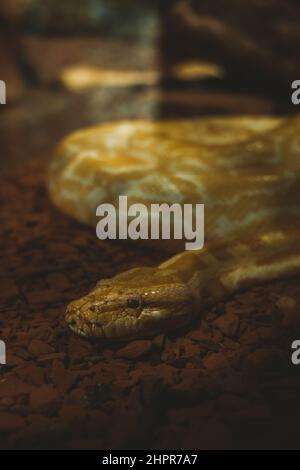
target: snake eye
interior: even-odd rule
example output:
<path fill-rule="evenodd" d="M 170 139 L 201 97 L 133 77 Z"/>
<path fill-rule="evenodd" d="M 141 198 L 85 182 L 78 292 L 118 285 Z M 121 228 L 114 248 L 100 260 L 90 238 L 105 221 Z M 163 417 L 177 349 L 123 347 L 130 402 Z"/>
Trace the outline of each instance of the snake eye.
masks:
<path fill-rule="evenodd" d="M 140 305 L 140 301 L 137 299 L 131 299 L 127 300 L 127 307 L 129 308 L 133 308 L 135 309 L 139 307 Z"/>

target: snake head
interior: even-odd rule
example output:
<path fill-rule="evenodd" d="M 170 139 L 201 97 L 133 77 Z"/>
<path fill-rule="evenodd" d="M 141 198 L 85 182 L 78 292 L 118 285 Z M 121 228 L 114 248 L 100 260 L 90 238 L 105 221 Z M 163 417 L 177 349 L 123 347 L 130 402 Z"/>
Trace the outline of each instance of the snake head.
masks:
<path fill-rule="evenodd" d="M 105 279 L 98 282 L 94 290 L 84 297 L 70 303 L 67 308 L 66 320 L 72 330 L 77 333 L 86 337 L 97 337 L 102 339 L 119 340 L 150 336 L 165 329 L 173 329 L 190 319 L 190 315 L 193 310 L 193 297 L 188 287 L 173 270 L 150 268 L 135 268 L 109 279 Z"/>

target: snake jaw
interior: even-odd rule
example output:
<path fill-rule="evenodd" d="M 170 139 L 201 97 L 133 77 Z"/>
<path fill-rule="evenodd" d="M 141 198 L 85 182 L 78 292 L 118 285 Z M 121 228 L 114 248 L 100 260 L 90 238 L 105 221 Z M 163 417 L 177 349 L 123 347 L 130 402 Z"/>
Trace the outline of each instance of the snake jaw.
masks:
<path fill-rule="evenodd" d="M 171 272 L 164 271 L 163 273 L 151 268 L 138 268 L 128 271 L 128 276 L 116 277 L 98 282 L 94 290 L 84 297 L 70 303 L 67 308 L 66 315 L 66 320 L 71 329 L 78 334 L 87 337 L 96 337 L 102 339 L 116 340 L 131 339 L 138 337 L 146 337 L 161 331 L 165 324 L 168 329 L 181 323 L 183 318 L 190 319 L 189 313 L 194 310 L 193 299 L 189 288 Z"/>
<path fill-rule="evenodd" d="M 69 304 L 66 310 L 66 314 L 65 319 L 71 329 L 76 333 L 82 336 L 89 336 L 91 332 L 91 322 L 87 322 L 88 318 L 86 314 L 86 309 L 83 307 L 88 304 L 88 300 L 85 298 L 81 298 L 81 299 L 73 301 Z"/>

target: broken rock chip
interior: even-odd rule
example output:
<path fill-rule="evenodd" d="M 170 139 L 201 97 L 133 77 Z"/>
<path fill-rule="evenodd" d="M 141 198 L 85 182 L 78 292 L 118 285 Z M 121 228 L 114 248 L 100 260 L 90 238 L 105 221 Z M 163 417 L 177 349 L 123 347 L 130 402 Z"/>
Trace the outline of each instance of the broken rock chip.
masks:
<path fill-rule="evenodd" d="M 45 342 L 37 339 L 33 339 L 30 343 L 28 347 L 28 351 L 33 355 L 37 357 L 40 356 L 54 352 L 54 349 L 49 345 Z"/>
<path fill-rule="evenodd" d="M 21 395 L 26 394 L 31 392 L 33 387 L 30 385 L 19 380 L 19 379 L 12 377 L 10 377 L 1 381 L 0 382 L 0 396 L 3 397 L 15 397 Z"/>
<path fill-rule="evenodd" d="M 52 381 L 56 388 L 62 393 L 64 393 L 68 391 L 72 386 L 75 382 L 78 376 L 76 373 L 69 370 L 66 370 L 62 362 L 57 360 L 55 360 L 52 365 L 51 376 Z"/>
<path fill-rule="evenodd" d="M 228 365 L 228 361 L 226 357 L 223 353 L 210 353 L 203 361 L 203 365 L 204 365 L 206 369 L 213 370 L 221 369 L 227 367 Z"/>
<path fill-rule="evenodd" d="M 10 432 L 15 431 L 21 428 L 25 425 L 25 419 L 21 416 L 10 413 L 4 412 L 0 412 L 0 432 Z"/>
<path fill-rule="evenodd" d="M 45 370 L 42 368 L 37 366 L 32 363 L 33 364 L 24 364 L 23 366 L 19 366 L 19 367 L 16 371 L 16 373 L 20 379 L 24 380 L 27 383 L 36 386 L 40 386 L 44 384 L 45 382 Z"/>
<path fill-rule="evenodd" d="M 217 318 L 214 323 L 220 330 L 225 336 L 232 337 L 236 334 L 239 324 L 239 320 L 238 316 L 233 313 L 226 313 L 226 314 Z"/>

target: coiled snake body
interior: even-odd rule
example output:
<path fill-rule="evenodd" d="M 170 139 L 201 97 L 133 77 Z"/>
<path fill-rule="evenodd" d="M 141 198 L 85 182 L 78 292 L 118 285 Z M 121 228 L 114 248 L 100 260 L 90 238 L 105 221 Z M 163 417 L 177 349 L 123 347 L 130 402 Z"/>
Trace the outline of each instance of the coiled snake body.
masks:
<path fill-rule="evenodd" d="M 126 121 L 101 125 L 79 131 L 69 136 L 59 145 L 51 162 L 48 183 L 52 201 L 66 213 L 85 223 L 96 225 L 96 207 L 103 202 L 117 203 L 119 195 L 128 195 L 128 205 L 137 202 L 149 205 L 153 203 L 205 203 L 205 248 L 199 251 L 182 251 L 156 268 L 140 267 L 122 273 L 110 279 L 99 280 L 94 290 L 81 299 L 71 302 L 67 309 L 66 319 L 72 330 L 82 335 L 113 339 L 122 339 L 146 336 L 181 325 L 210 305 L 227 297 L 241 288 L 300 273 L 300 251 L 299 246 L 300 224 L 300 118 L 237 117 L 233 118 L 210 118 L 169 122 Z"/>

